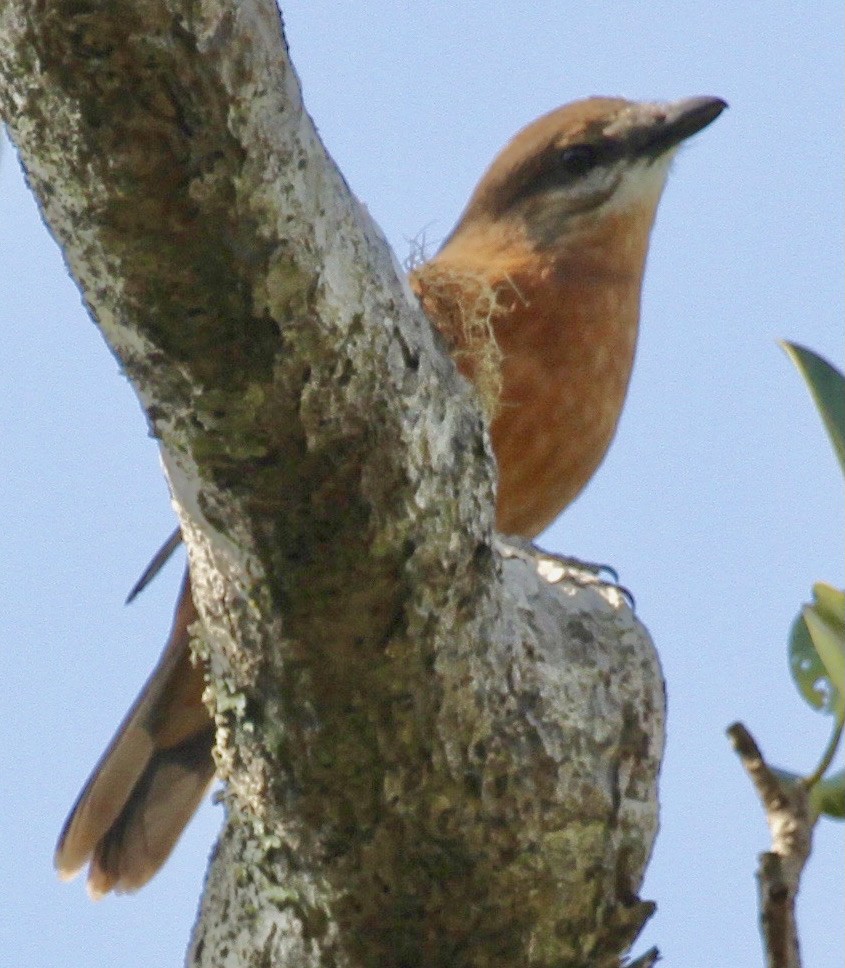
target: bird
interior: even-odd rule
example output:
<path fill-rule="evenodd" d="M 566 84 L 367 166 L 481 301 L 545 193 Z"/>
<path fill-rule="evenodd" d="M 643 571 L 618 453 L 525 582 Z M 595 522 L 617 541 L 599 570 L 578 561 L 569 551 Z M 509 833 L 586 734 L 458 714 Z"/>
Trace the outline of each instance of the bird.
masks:
<path fill-rule="evenodd" d="M 411 270 L 409 281 L 426 315 L 445 341 L 459 371 L 475 385 L 489 421 L 492 450 L 499 470 L 494 521 L 498 532 L 532 540 L 581 492 L 605 456 L 618 424 L 631 375 L 639 325 L 642 282 L 651 230 L 672 159 L 681 144 L 714 121 L 728 105 L 721 98 L 706 96 L 659 103 L 596 96 L 566 104 L 530 123 L 505 146 L 480 180 L 457 223 L 434 256 Z M 161 868 L 214 779 L 214 721 L 202 701 L 205 670 L 191 659 L 189 628 L 198 618 L 186 571 L 168 639 L 160 659 L 75 802 L 56 845 L 55 865 L 62 878 L 73 877 L 88 863 L 88 892 L 93 897 L 139 889 Z"/>

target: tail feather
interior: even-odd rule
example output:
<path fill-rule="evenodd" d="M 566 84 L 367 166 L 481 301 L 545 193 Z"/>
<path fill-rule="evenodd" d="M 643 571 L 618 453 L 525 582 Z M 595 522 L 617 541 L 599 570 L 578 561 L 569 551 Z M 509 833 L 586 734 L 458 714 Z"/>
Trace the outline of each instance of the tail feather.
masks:
<path fill-rule="evenodd" d="M 177 527 L 158 550 L 128 594 L 124 604 L 130 604 L 152 581 L 158 574 L 182 541 L 181 529 Z"/>
<path fill-rule="evenodd" d="M 95 846 L 88 879 L 88 891 L 97 900 L 110 891 L 125 892 L 136 890 L 145 884 L 165 862 L 185 827 L 198 807 L 214 777 L 214 766 L 211 753 L 214 741 L 214 728 L 210 724 L 205 731 L 197 733 L 180 745 L 169 749 L 156 751 L 119 816 Z"/>
<path fill-rule="evenodd" d="M 202 702 L 203 672 L 191 663 L 188 628 L 197 618 L 186 573 L 170 636 L 157 665 L 77 799 L 60 834 L 54 863 L 62 878 L 74 877 L 90 858 L 89 891 L 96 898 L 113 889 L 130 891 L 147 882 L 166 859 L 213 779 L 214 769 L 211 751 L 214 739 L 213 723 Z"/>
<path fill-rule="evenodd" d="M 54 862 L 61 878 L 69 879 L 75 876 L 93 853 L 99 840 L 118 820 L 134 787 L 143 774 L 154 751 L 153 737 L 145 729 L 130 721 L 123 725 L 80 793 L 66 821 L 58 841 Z"/>

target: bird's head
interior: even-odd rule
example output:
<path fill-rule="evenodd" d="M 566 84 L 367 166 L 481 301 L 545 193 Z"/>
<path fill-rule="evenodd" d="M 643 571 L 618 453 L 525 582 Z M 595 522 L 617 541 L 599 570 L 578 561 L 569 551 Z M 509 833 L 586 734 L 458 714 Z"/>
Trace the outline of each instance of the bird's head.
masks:
<path fill-rule="evenodd" d="M 576 238 L 621 214 L 633 214 L 642 221 L 646 238 L 677 146 L 712 122 L 727 105 L 717 97 L 695 97 L 668 103 L 633 102 L 618 98 L 594 97 L 563 106 L 534 121 L 515 136 L 494 161 L 475 190 L 462 217 L 446 244 L 463 232 L 481 231 L 505 223 L 520 227 L 535 248 L 552 247 Z"/>

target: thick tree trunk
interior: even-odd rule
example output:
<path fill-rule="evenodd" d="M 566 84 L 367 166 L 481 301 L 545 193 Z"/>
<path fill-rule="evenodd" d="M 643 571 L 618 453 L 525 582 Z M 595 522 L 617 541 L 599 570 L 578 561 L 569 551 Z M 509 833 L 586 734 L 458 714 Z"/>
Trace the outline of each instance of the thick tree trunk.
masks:
<path fill-rule="evenodd" d="M 618 592 L 555 575 L 554 564 L 501 549 L 491 533 L 493 469 L 478 407 L 416 308 L 382 239 L 329 160 L 304 109 L 272 0 L 150 0 L 89 4 L 66 0 L 6 0 L 0 9 L 0 107 L 43 212 L 93 315 L 137 391 L 160 446 L 189 551 L 217 722 L 219 769 L 228 782 L 229 819 L 214 861 L 189 956 L 192 965 L 508 966 L 617 964 L 651 909 L 636 896 L 656 831 L 656 779 L 662 747 L 663 686 L 653 647 Z"/>

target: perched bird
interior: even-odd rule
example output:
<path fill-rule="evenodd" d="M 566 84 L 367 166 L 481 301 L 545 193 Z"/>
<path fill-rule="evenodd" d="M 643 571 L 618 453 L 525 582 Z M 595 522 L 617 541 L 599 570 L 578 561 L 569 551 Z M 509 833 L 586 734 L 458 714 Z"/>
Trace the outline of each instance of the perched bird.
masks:
<path fill-rule="evenodd" d="M 444 336 L 461 371 L 476 384 L 491 421 L 492 444 L 499 470 L 495 523 L 499 531 L 528 538 L 536 536 L 577 496 L 600 464 L 614 435 L 628 386 L 637 338 L 642 280 L 650 232 L 671 161 L 679 144 L 711 123 L 727 105 L 716 97 L 700 97 L 662 104 L 595 97 L 564 106 L 531 123 L 505 147 L 482 178 L 457 225 L 435 257 L 412 272 L 410 281 L 427 315 Z M 162 657 L 74 805 L 59 839 L 54 862 L 62 877 L 74 876 L 90 859 L 88 883 L 91 896 L 140 888 L 163 864 L 213 779 L 214 724 L 202 702 L 203 670 L 190 662 L 188 627 L 198 618 L 186 573 L 169 638 Z"/>

